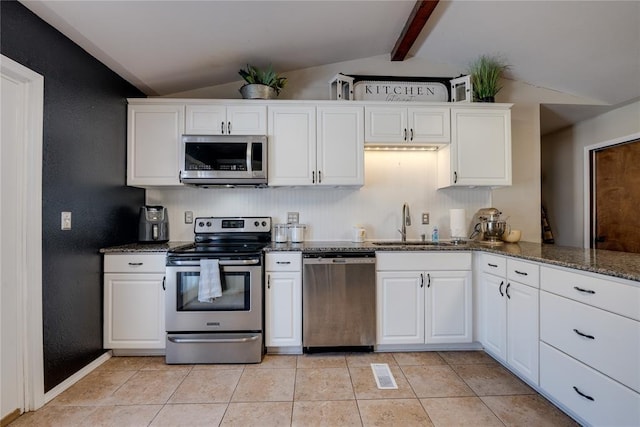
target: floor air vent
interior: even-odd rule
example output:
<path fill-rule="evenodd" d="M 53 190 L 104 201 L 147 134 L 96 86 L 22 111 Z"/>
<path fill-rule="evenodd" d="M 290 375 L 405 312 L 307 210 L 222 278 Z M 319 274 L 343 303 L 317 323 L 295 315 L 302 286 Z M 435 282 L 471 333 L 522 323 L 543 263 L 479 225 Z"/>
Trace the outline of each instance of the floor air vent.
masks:
<path fill-rule="evenodd" d="M 371 364 L 371 366 L 373 373 L 378 389 L 397 389 L 398 387 L 387 363 L 382 364 Z"/>

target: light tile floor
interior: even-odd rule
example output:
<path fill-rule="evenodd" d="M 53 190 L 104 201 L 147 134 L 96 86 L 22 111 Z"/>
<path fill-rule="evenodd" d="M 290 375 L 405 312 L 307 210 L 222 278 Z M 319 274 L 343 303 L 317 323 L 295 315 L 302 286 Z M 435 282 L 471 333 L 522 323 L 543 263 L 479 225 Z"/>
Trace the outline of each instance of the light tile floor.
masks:
<path fill-rule="evenodd" d="M 260 365 L 166 365 L 162 357 L 114 357 L 36 412 L 27 413 L 11 424 L 12 427 L 29 426 L 259 426 L 534 426 L 573 426 L 577 424 L 520 380 L 481 351 L 466 352 L 358 353 L 306 355 L 301 356 L 267 355 Z M 378 390 L 369 363 L 388 363 L 398 385 L 398 390 Z"/>

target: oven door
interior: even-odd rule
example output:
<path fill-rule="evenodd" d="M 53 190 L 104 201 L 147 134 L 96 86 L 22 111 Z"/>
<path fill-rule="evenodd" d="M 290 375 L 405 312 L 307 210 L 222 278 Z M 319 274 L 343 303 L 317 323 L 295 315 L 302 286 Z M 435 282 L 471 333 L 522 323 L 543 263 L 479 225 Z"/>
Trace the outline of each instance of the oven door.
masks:
<path fill-rule="evenodd" d="M 167 271 L 165 307 L 166 313 L 166 328 L 168 332 L 205 332 L 262 331 L 262 266 L 259 258 L 239 260 L 220 260 L 220 276 L 222 287 L 222 296 L 210 302 L 198 302 L 198 294 L 200 274 L 199 259 L 175 260 L 168 262 Z"/>

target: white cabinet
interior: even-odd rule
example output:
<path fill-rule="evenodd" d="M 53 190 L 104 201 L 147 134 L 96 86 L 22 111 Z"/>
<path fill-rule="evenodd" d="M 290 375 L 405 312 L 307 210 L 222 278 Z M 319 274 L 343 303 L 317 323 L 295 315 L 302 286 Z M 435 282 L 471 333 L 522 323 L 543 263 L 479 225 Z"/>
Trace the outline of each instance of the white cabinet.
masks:
<path fill-rule="evenodd" d="M 310 106 L 306 104 L 294 105 L 269 106 L 269 186 L 358 186 L 364 184 L 364 151 L 362 127 L 363 119 L 363 107 L 343 106 Z"/>
<path fill-rule="evenodd" d="M 374 145 L 378 144 L 410 146 L 414 144 L 426 144 L 441 145 L 450 143 L 450 107 L 418 107 L 396 106 L 365 106 L 365 138 L 366 144 Z"/>
<path fill-rule="evenodd" d="M 538 265 L 508 258 L 485 254 L 480 254 L 480 279 L 481 341 L 486 351 L 533 384 L 538 385 L 538 339 L 539 335 L 538 324 L 539 313 Z M 527 284 L 516 281 L 524 277 Z"/>
<path fill-rule="evenodd" d="M 268 351 L 272 353 L 300 353 L 302 349 L 302 261 L 301 252 L 271 252 L 266 254 L 265 319 L 265 340 Z"/>
<path fill-rule="evenodd" d="M 186 124 L 185 128 L 187 134 L 202 135 L 222 135 L 226 134 L 243 135 L 265 135 L 267 132 L 267 109 L 266 105 L 243 105 L 209 104 L 204 105 L 198 104 L 186 104 Z"/>
<path fill-rule="evenodd" d="M 144 187 L 151 186 L 168 186 L 181 185 L 178 177 L 179 169 L 179 161 L 180 139 L 184 131 L 184 104 L 137 104 L 130 98 L 128 108 L 127 165 L 127 185 Z"/>
<path fill-rule="evenodd" d="M 440 253 L 396 252 L 377 252 L 377 345 L 450 344 L 468 343 L 472 341 L 471 255 L 467 253 L 448 254 Z"/>
<path fill-rule="evenodd" d="M 512 179 L 511 156 L 511 114 L 510 107 L 498 104 L 474 108 L 451 107 L 451 144 L 443 147 L 438 151 L 438 188 L 457 186 L 506 186 L 511 185 Z"/>
<path fill-rule="evenodd" d="M 611 277 L 547 266 L 541 268 L 540 323 L 540 387 L 555 401 L 565 408 L 585 425 L 640 425 L 640 288 L 637 283 Z"/>
<path fill-rule="evenodd" d="M 163 354 L 165 346 L 164 284 L 165 272 L 165 253 L 155 254 L 105 254 L 104 259 L 104 329 L 103 346 L 107 349 L 112 349 L 120 354 L 127 354 L 128 351 L 137 354 Z"/>

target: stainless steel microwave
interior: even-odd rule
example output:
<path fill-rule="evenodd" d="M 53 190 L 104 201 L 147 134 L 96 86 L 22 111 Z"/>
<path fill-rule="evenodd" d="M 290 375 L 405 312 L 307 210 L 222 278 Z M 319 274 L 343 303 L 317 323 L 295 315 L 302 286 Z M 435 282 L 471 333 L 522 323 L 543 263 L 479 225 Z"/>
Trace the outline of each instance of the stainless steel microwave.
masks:
<path fill-rule="evenodd" d="M 267 186 L 267 137 L 259 135 L 183 135 L 181 144 L 180 173 L 181 183 L 202 186 Z"/>

